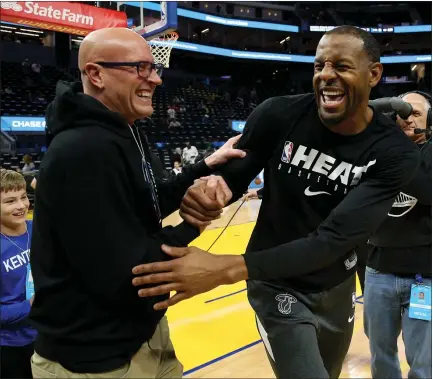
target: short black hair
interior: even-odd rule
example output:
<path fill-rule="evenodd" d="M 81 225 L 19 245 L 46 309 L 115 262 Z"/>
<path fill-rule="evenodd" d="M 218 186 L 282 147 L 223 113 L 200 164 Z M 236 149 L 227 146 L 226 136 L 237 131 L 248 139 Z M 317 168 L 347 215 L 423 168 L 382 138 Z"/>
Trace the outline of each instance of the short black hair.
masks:
<path fill-rule="evenodd" d="M 380 62 L 380 47 L 377 41 L 372 34 L 360 28 L 354 26 L 348 25 L 343 25 L 345 26 L 340 26 L 326 32 L 325 35 L 331 35 L 335 34 L 344 35 L 350 35 L 355 37 L 363 41 L 363 46 L 364 50 L 367 54 L 373 63 Z"/>

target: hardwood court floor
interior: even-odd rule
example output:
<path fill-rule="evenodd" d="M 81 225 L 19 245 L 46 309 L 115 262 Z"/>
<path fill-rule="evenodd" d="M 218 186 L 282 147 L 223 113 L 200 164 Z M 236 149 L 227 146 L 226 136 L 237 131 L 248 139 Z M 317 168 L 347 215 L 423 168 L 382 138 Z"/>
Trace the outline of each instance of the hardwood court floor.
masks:
<path fill-rule="evenodd" d="M 230 286 L 224 286 L 181 303 L 171 308 L 167 313 L 170 325 L 172 340 L 180 360 L 184 363 L 185 377 L 190 378 L 275 378 L 267 359 L 266 354 L 255 325 L 254 314 L 247 300 L 244 282 Z M 254 227 L 261 201 L 255 200 L 246 203 L 241 207 L 228 227 L 211 249 L 211 253 L 222 254 L 229 253 L 240 254 L 244 252 L 250 236 Z M 362 315 L 363 311 L 362 297 L 356 305 L 354 333 L 352 341 L 340 378 L 371 378 L 368 339 L 364 336 Z M 221 219 L 217 220 L 197 239 L 190 244 L 208 250 L 241 204 L 239 200 L 226 209 Z M 399 353 L 403 375 L 407 377 L 408 366 L 404 356 L 404 346 L 399 338 Z M 181 220 L 176 212 L 165 220 L 165 224 L 177 225 Z M 360 296 L 360 288 L 358 283 L 356 293 Z"/>
<path fill-rule="evenodd" d="M 247 300 L 244 282 L 221 287 L 178 304 L 167 311 L 172 340 L 179 358 L 183 364 L 186 378 L 275 378 L 269 363 L 254 322 L 254 314 Z M 212 253 L 221 254 L 229 253 L 240 254 L 244 252 L 255 224 L 261 201 L 254 200 L 246 203 L 239 209 L 229 226 L 210 250 Z M 346 358 L 340 378 L 371 378 L 369 363 L 370 357 L 367 339 L 364 334 L 362 317 L 363 307 L 361 298 L 356 306 L 354 334 L 349 352 Z M 212 245 L 242 203 L 238 201 L 225 209 L 221 219 L 217 220 L 198 238 L 190 244 L 206 250 Z M 404 357 L 404 346 L 399 338 L 399 354 L 403 375 L 407 378 L 408 366 Z M 181 220 L 176 212 L 164 220 L 164 225 L 177 225 Z M 359 284 L 356 291 L 360 295 Z M 31 212 L 28 219 L 32 219 Z"/>

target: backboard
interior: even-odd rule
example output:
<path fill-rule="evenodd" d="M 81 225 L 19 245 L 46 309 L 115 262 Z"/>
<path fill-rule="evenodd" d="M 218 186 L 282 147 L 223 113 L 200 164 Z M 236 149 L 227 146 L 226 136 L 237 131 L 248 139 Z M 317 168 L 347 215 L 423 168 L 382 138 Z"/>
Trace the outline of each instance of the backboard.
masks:
<path fill-rule="evenodd" d="M 138 1 L 131 2 L 117 2 L 117 10 L 122 10 L 120 6 L 124 5 L 123 10 L 131 9 L 131 7 L 138 8 L 140 13 L 138 26 L 133 26 L 132 30 L 143 36 L 147 40 L 151 40 L 159 36 L 168 34 L 176 30 L 177 26 L 177 1 L 146 2 Z M 152 10 L 155 15 L 149 16 Z"/>

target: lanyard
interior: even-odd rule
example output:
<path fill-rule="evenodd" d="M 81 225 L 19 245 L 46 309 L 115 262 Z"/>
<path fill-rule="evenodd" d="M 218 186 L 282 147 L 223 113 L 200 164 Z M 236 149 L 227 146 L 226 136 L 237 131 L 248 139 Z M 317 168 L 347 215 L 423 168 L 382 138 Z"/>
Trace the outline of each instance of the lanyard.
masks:
<path fill-rule="evenodd" d="M 156 184 L 150 164 L 146 159 L 145 151 L 141 139 L 140 134 L 137 128 L 136 129 L 138 140 L 135 135 L 133 130 L 130 125 L 128 125 L 130 129 L 139 151 L 142 158 L 141 167 L 142 165 L 142 173 L 145 180 L 149 185 L 151 194 L 153 207 L 158 220 L 161 227 L 162 223 L 162 215 L 160 210 L 159 201 Z"/>
<path fill-rule="evenodd" d="M 18 248 L 23 252 L 28 251 L 29 249 L 29 235 L 27 227 L 27 223 L 25 223 L 26 228 L 26 232 L 25 232 L 27 236 L 27 246 L 26 250 L 23 249 L 15 243 L 7 236 L 5 234 L 1 233 L 0 234 L 8 240 L 14 245 Z"/>

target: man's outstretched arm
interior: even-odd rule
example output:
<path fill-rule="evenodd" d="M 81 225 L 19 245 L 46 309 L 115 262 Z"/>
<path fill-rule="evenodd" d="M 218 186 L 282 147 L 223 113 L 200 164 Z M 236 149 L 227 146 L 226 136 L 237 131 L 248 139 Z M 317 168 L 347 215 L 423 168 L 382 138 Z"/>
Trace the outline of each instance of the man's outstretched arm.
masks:
<path fill-rule="evenodd" d="M 209 175 L 213 172 L 220 166 L 235 158 L 241 159 L 245 156 L 245 152 L 234 147 L 241 135 L 230 138 L 221 148 L 205 159 L 191 166 L 184 168 L 181 174 L 165 179 L 156 177 L 156 181 L 160 200 L 160 205 L 163 219 L 179 208 L 182 198 L 189 187 L 200 177 Z M 215 217 L 215 214 L 211 214 L 209 218 Z"/>
<path fill-rule="evenodd" d="M 347 196 L 330 214 L 315 231 L 308 236 L 264 251 L 249 252 L 246 256 L 224 255 L 213 255 L 196 248 L 183 248 L 179 249 L 164 247 L 164 251 L 170 255 L 179 258 L 168 262 L 154 263 L 137 267 L 133 271 L 134 275 L 143 274 L 147 276 L 133 278 L 133 285 L 167 283 L 156 287 L 140 290 L 138 295 L 146 297 L 174 291 L 178 293 L 170 299 L 155 306 L 159 309 L 165 308 L 183 300 L 224 284 L 229 284 L 248 279 L 264 280 L 282 277 L 289 277 L 315 271 L 328 265 L 368 238 L 379 226 L 380 226 L 402 186 L 409 181 L 419 162 L 419 152 L 415 150 L 402 151 L 398 149 L 389 151 L 380 168 L 357 187 L 350 192 Z"/>

